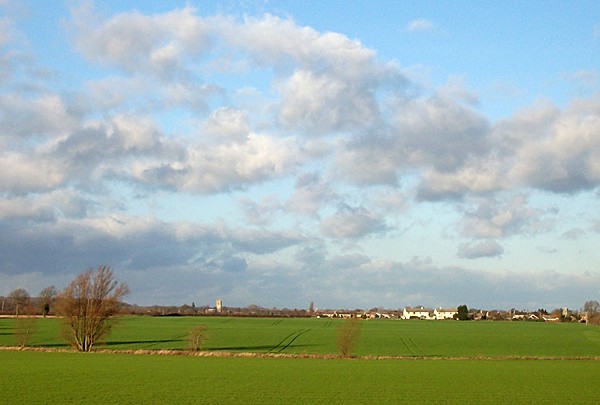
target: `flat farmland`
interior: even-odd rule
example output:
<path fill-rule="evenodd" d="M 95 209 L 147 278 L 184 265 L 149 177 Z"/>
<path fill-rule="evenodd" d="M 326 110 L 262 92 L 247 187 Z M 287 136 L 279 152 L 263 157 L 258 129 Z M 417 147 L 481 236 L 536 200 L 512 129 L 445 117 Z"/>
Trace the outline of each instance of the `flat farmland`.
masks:
<path fill-rule="evenodd" d="M 364 403 L 526 404 L 596 404 L 600 394 L 600 328 L 595 326 L 517 322 L 396 321 L 388 320 L 361 321 L 361 339 L 352 359 L 328 356 L 264 357 L 269 354 L 330 355 L 337 353 L 336 335 L 343 320 L 200 317 L 122 317 L 107 342 L 94 353 L 0 350 L 0 389 L 4 403 L 175 403 L 231 404 L 244 403 L 341 403 L 345 404 Z M 159 355 L 159 349 L 167 349 L 183 355 L 188 331 L 201 322 L 208 327 L 207 352 L 256 353 L 258 357 Z M 38 319 L 37 330 L 30 343 L 35 348 L 67 349 L 59 335 L 59 319 Z M 1 318 L 0 323 L 0 346 L 15 345 L 14 319 Z M 103 351 L 103 348 L 119 351 L 143 350 L 147 355 Z"/>
<path fill-rule="evenodd" d="M 296 404 L 300 403 L 361 404 L 417 403 L 422 404 L 499 404 L 596 404 L 600 395 L 600 363 L 592 360 L 368 360 L 360 359 L 205 357 L 145 355 L 98 353 L 71 353 L 16 351 L 0 351 L 0 390 L 4 404 L 55 403 L 66 404 L 79 403 L 210 404 Z"/>
<path fill-rule="evenodd" d="M 431 357 L 440 358 L 449 357 L 498 358 L 531 357 L 566 358 L 600 357 L 600 328 L 575 323 L 492 322 L 365 320 L 361 321 L 361 335 L 359 343 L 353 354 L 363 356 Z M 182 350 L 186 348 L 186 337 L 190 329 L 200 323 L 207 324 L 208 338 L 203 350 L 212 351 L 297 354 L 337 354 L 336 340 L 337 330 L 343 321 L 338 319 L 296 318 L 170 317 L 121 317 L 107 342 L 97 348 L 120 350 L 157 350 L 161 349 Z M 33 335 L 30 345 L 36 347 L 67 347 L 59 334 L 59 319 L 38 319 L 37 332 Z M 0 317 L 0 346 L 15 346 L 14 319 Z"/>

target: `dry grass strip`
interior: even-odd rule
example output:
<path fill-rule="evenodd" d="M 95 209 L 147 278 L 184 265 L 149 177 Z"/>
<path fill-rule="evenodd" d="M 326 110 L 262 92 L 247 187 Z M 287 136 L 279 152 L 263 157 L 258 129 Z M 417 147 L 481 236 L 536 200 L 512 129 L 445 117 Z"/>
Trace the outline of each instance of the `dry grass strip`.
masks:
<path fill-rule="evenodd" d="M 164 356 L 214 357 L 262 358 L 294 358 L 317 359 L 339 359 L 341 358 L 359 360 L 488 360 L 538 360 L 542 361 L 546 360 L 577 360 L 600 361 L 600 356 L 590 357 L 574 357 L 564 356 L 550 357 L 528 356 L 500 356 L 496 357 L 484 356 L 463 356 L 453 357 L 431 356 L 342 356 L 335 354 L 298 354 L 235 352 L 205 351 L 166 350 L 168 349 L 150 350 L 146 349 L 126 350 L 96 349 L 88 353 L 96 354 L 100 353 L 111 354 L 153 355 Z M 58 353 L 82 353 L 76 350 L 65 348 L 26 347 L 8 346 L 0 346 L 0 350 L 7 351 L 24 351 Z"/>

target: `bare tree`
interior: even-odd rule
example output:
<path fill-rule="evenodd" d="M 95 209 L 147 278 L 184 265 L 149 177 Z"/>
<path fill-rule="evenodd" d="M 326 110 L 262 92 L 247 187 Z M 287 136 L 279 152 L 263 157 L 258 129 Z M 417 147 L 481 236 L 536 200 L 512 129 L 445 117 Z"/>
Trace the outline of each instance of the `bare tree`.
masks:
<path fill-rule="evenodd" d="M 600 323 L 600 303 L 595 300 L 590 300 L 585 302 L 583 308 L 586 315 L 587 324 L 594 323 Z"/>
<path fill-rule="evenodd" d="M 357 344 L 360 336 L 361 326 L 361 319 L 354 317 L 344 319 L 343 324 L 338 328 L 337 342 L 338 348 L 342 356 L 348 356 Z"/>
<path fill-rule="evenodd" d="M 600 303 L 597 301 L 593 300 L 589 300 L 584 303 L 584 311 L 590 313 L 595 313 L 600 312 Z"/>
<path fill-rule="evenodd" d="M 13 291 L 9 294 L 9 297 L 13 302 L 15 306 L 15 316 L 18 318 L 21 310 L 29 303 L 30 299 L 30 295 L 26 290 L 22 288 L 18 288 Z"/>
<path fill-rule="evenodd" d="M 15 320 L 15 330 L 14 334 L 18 346 L 22 348 L 29 345 L 31 339 L 37 330 L 37 317 L 20 317 Z"/>
<path fill-rule="evenodd" d="M 207 338 L 207 324 L 200 324 L 192 328 L 188 336 L 188 349 L 191 351 L 200 351 Z"/>
<path fill-rule="evenodd" d="M 109 266 L 99 266 L 95 272 L 90 269 L 76 277 L 64 290 L 58 297 L 58 311 L 64 318 L 64 334 L 68 341 L 77 349 L 85 352 L 90 351 L 94 344 L 100 341 L 108 335 L 112 327 L 113 323 L 111 318 L 118 313 L 122 298 L 129 293 L 129 289 L 125 283 L 117 283 Z"/>
<path fill-rule="evenodd" d="M 39 295 L 41 300 L 42 308 L 42 313 L 44 317 L 49 313 L 50 307 L 58 293 L 54 285 L 45 288 L 41 291 Z"/>

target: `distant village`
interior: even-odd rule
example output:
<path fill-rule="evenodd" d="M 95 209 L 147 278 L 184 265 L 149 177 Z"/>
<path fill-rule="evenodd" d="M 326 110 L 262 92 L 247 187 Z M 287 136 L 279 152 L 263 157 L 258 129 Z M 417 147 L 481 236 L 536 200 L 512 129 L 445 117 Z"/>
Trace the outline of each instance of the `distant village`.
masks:
<path fill-rule="evenodd" d="M 307 309 L 267 308 L 252 304 L 246 307 L 229 307 L 224 305 L 222 299 L 217 299 L 214 306 L 205 305 L 197 307 L 193 302 L 190 306 L 186 304 L 179 306 L 142 306 L 124 303 L 120 312 L 124 315 L 179 316 L 227 316 L 250 317 L 299 317 L 332 318 L 386 319 L 405 320 L 425 320 L 438 321 L 442 320 L 509 321 L 562 322 L 579 322 L 586 323 L 588 319 L 588 312 L 572 310 L 566 308 L 559 308 L 549 311 L 542 309 L 531 311 L 513 309 L 507 310 L 486 310 L 469 308 L 465 305 L 449 308 L 433 308 L 422 306 L 406 307 L 399 309 L 372 308 L 367 310 L 361 309 L 317 309 L 312 302 Z M 53 305 L 39 297 L 32 297 L 29 305 L 21 310 L 22 315 L 53 315 L 54 311 Z M 0 297 L 0 316 L 9 316 L 15 313 L 15 307 L 13 301 L 7 297 Z M 593 316 L 592 323 L 597 319 Z M 599 315 L 596 309 L 594 315 Z"/>
<path fill-rule="evenodd" d="M 372 308 L 368 310 L 358 309 L 318 309 L 311 303 L 308 309 L 266 308 L 251 304 L 247 307 L 225 307 L 222 300 L 217 299 L 214 306 L 206 306 L 196 307 L 195 304 L 172 307 L 153 306 L 149 307 L 127 306 L 126 312 L 134 314 L 148 314 L 158 316 L 191 316 L 195 315 L 208 316 L 274 317 L 299 317 L 332 318 L 386 319 L 407 320 L 476 320 L 507 321 L 568 322 L 587 322 L 587 313 L 580 311 L 574 311 L 567 308 L 560 308 L 549 311 L 542 309 L 535 311 L 529 311 L 513 309 L 507 310 L 493 310 L 469 309 L 464 305 L 453 308 L 431 308 L 422 306 L 406 307 L 399 309 Z"/>

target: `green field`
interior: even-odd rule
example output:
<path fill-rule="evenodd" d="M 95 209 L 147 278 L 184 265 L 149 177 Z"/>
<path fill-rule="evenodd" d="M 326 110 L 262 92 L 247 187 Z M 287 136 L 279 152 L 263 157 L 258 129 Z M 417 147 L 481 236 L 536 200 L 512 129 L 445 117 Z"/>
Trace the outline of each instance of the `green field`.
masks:
<path fill-rule="evenodd" d="M 486 322 L 427 321 L 404 321 L 374 320 L 361 322 L 362 328 L 360 343 L 354 354 L 364 356 L 464 357 L 600 357 L 600 328 L 576 323 Z M 188 317 L 123 317 L 119 322 L 106 344 L 97 347 L 119 350 L 152 349 L 185 349 L 187 332 L 197 323 L 207 324 L 209 337 L 204 350 L 215 351 L 302 354 L 337 354 L 336 339 L 337 331 L 342 320 L 307 318 L 290 319 L 274 318 Z M 58 347 L 67 347 L 60 337 L 58 319 L 39 319 L 37 332 L 31 342 L 31 346 Z M 0 346 L 11 346 L 16 344 L 13 334 L 14 319 L 0 318 Z"/>
<path fill-rule="evenodd" d="M 177 404 L 322 403 L 411 403 L 460 404 L 468 403 L 595 404 L 600 396 L 600 328 L 595 326 L 517 322 L 474 322 L 398 321 L 362 321 L 361 342 L 354 354 L 361 356 L 401 356 L 409 359 L 330 358 L 210 357 L 108 353 L 45 352 L 0 350 L 0 387 L 3 403 L 173 403 Z M 179 317 L 126 317 L 121 319 L 104 348 L 119 350 L 184 349 L 187 332 L 197 323 L 206 323 L 210 336 L 205 349 L 210 352 L 242 352 L 300 354 L 336 354 L 336 331 L 342 321 L 325 319 L 207 318 Z M 67 349 L 59 336 L 57 319 L 39 319 L 37 332 L 32 341 L 33 346 Z M 0 319 L 0 346 L 14 345 L 14 319 Z"/>
<path fill-rule="evenodd" d="M 584 360 L 360 360 L 349 359 L 249 358 L 162 356 L 92 353 L 53 353 L 0 351 L 0 366 L 2 377 L 0 384 L 3 402 L 8 404 L 27 403 L 86 403 L 201 404 L 309 403 L 372 404 L 408 403 L 462 404 L 468 403 L 553 404 L 596 404 L 600 395 L 598 380 L 600 369 L 598 361 Z"/>

